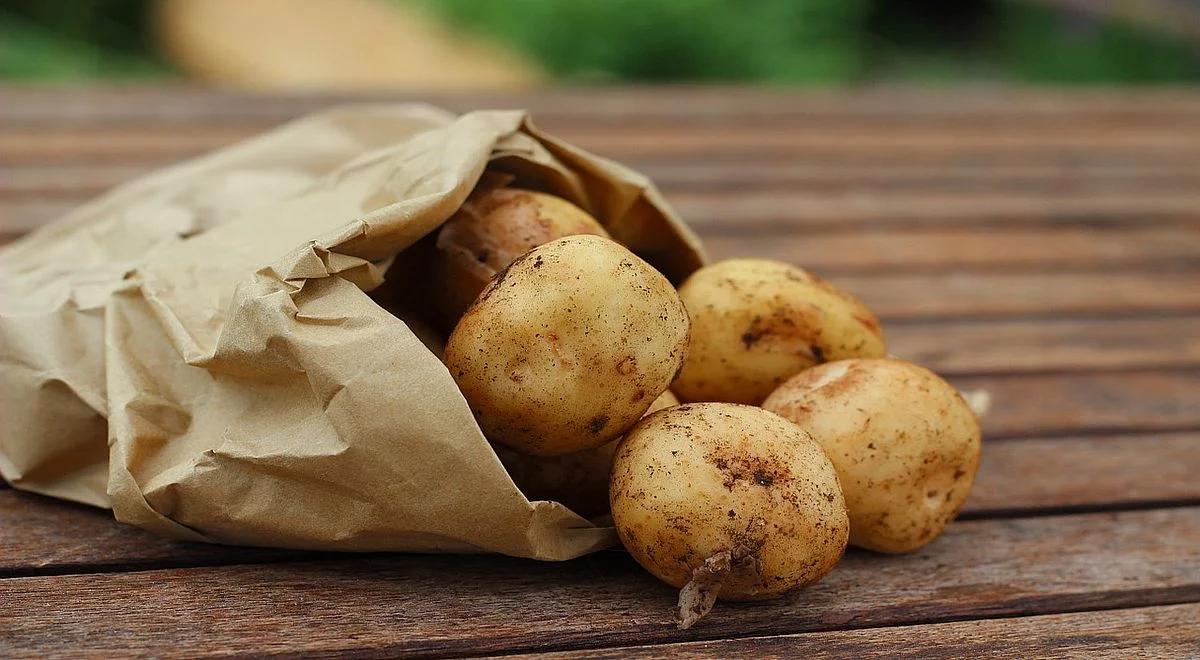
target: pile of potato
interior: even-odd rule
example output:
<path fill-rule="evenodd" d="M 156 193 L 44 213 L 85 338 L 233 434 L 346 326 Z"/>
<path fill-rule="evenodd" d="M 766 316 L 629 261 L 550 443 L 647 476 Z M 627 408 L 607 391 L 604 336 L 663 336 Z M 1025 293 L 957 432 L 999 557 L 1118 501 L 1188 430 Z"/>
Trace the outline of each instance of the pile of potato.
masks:
<path fill-rule="evenodd" d="M 532 499 L 552 499 L 590 518 L 610 514 L 621 541 L 641 566 L 680 591 L 679 623 L 686 628 L 709 611 L 716 599 L 768 599 L 820 579 L 835 567 L 848 543 L 884 553 L 911 552 L 936 538 L 965 501 L 979 464 L 981 431 L 974 413 L 954 387 L 920 366 L 888 356 L 878 318 L 858 300 L 801 268 L 763 259 L 733 259 L 696 271 L 676 290 L 664 276 L 617 242 L 586 212 L 555 196 L 508 187 L 479 189 L 437 235 L 435 266 L 441 315 L 452 329 L 443 359 L 516 484 Z"/>

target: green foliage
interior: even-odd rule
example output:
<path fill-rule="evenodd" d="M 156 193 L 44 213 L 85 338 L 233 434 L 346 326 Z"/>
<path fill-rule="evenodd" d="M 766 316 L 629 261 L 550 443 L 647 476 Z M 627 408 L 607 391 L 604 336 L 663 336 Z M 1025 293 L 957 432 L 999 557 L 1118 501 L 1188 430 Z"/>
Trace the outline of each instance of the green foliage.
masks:
<path fill-rule="evenodd" d="M 863 58 L 856 30 L 867 4 L 866 0 L 759 0 L 755 2 L 728 0 L 507 0 L 426 0 L 424 5 L 461 25 L 515 45 L 536 58 L 555 76 L 577 80 L 631 79 L 636 80 L 762 80 L 788 82 L 842 81 L 860 74 Z"/>
<path fill-rule="evenodd" d="M 1020 3 L 1006 3 L 1002 21 L 1002 51 L 1004 60 L 1016 76 L 1031 81 L 1089 83 L 1116 82 L 1178 82 L 1200 78 L 1200 55 L 1194 47 L 1120 23 L 1077 17 L 1073 20 L 1044 7 Z"/>
<path fill-rule="evenodd" d="M 168 70 L 153 50 L 146 27 L 149 2 L 145 0 L 6 0 L 0 11 L 0 79 L 67 79 L 101 77 L 136 77 L 162 74 Z"/>
<path fill-rule="evenodd" d="M 580 0 L 388 0 L 420 5 L 450 23 L 526 52 L 558 79 L 569 81 L 745 81 L 790 84 L 841 84 L 865 79 L 937 81 L 980 79 L 1007 81 L 1105 83 L 1200 81 L 1200 48 L 1148 30 L 1022 0 Z M 153 46 L 149 22 L 153 0 L 4 0 L 0 10 L 0 79 L 64 79 L 161 75 L 171 71 Z M 304 0 L 294 0 L 298 11 L 303 11 Z"/>

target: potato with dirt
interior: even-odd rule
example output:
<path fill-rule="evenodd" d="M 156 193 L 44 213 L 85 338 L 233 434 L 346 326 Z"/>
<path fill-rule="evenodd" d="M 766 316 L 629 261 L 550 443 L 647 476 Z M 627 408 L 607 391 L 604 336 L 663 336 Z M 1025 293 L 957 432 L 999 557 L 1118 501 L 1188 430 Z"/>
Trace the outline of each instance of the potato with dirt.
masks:
<path fill-rule="evenodd" d="M 810 369 L 790 379 L 767 398 L 762 406 L 798 424 L 820 442 L 838 471 L 850 515 L 851 544 L 891 554 L 914 550 L 934 540 L 953 519 L 968 495 L 980 462 L 981 432 L 978 420 L 959 392 L 931 371 L 909 362 L 893 358 L 845 360 Z"/>
<path fill-rule="evenodd" d="M 702 403 L 677 406 L 646 416 L 623 438 L 614 457 L 609 500 L 615 527 L 624 546 L 643 567 L 666 583 L 680 589 L 680 626 L 689 626 L 708 611 L 716 599 L 741 600 L 767 599 L 818 580 L 835 567 L 847 544 L 849 521 L 836 471 L 818 443 L 799 427 L 761 408 L 730 403 Z"/>
<path fill-rule="evenodd" d="M 731 259 L 708 266 L 692 274 L 678 290 L 693 324 L 688 358 L 672 389 L 684 401 L 723 401 L 756 405 L 785 380 L 803 370 L 825 362 L 857 357 L 882 357 L 887 353 L 878 318 L 860 301 L 809 272 L 778 261 L 759 259 Z"/>
<path fill-rule="evenodd" d="M 473 411 L 480 428 L 489 439 L 524 453 L 549 457 L 598 447 L 623 434 L 640 418 L 677 373 L 687 349 L 688 315 L 667 278 L 620 244 L 601 236 L 579 235 L 555 240 L 522 255 L 490 282 L 451 334 L 445 350 L 445 363 Z"/>
<path fill-rule="evenodd" d="M 441 319 L 448 329 L 452 327 L 493 277 L 520 256 L 535 247 L 566 236 L 583 234 L 608 236 L 607 232 L 591 215 L 565 199 L 538 191 L 509 187 L 494 187 L 483 184 L 439 230 L 431 268 L 434 291 L 433 299 Z"/>
<path fill-rule="evenodd" d="M 531 500 L 552 500 L 563 504 L 582 516 L 590 519 L 608 513 L 609 478 L 613 459 L 620 437 L 596 448 L 559 456 L 531 456 L 500 446 L 495 447 L 498 456 L 515 483 L 525 496 Z M 669 390 L 657 397 L 646 412 L 648 414 L 680 404 Z"/>

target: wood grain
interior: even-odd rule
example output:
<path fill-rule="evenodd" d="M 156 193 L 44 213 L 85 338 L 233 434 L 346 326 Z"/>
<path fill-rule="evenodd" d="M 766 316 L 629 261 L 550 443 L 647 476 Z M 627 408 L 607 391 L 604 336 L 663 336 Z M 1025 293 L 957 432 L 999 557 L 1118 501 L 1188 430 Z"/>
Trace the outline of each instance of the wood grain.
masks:
<path fill-rule="evenodd" d="M 1126 152 L 1195 153 L 1200 147 L 1200 135 L 1180 128 L 1197 128 L 1200 124 L 1194 120 L 1182 125 L 1126 122 L 1116 125 L 1095 126 L 1083 116 L 1049 124 L 1017 123 L 981 126 L 965 123 L 794 122 L 782 130 L 764 130 L 763 125 L 730 123 L 697 125 L 685 122 L 665 122 L 647 126 L 629 122 L 570 122 L 551 116 L 539 119 L 539 125 L 587 148 L 602 148 L 623 153 L 653 153 L 657 155 L 722 151 L 746 151 L 755 153 L 808 152 L 835 149 L 843 152 L 870 151 L 897 152 L 901 150 L 923 152 L 986 149 L 1011 152 L 1050 151 L 1096 148 L 1116 148 Z M 103 150 L 150 150 L 188 145 L 216 145 L 264 130 L 274 122 L 228 118 L 219 122 L 194 122 L 181 132 L 178 125 L 153 123 L 127 125 L 59 124 L 52 133 L 43 126 L 0 125 L 0 154 L 62 153 L 62 147 L 74 146 L 85 153 Z"/>
<path fill-rule="evenodd" d="M 1000 227 L 889 227 L 887 222 L 857 228 L 852 232 L 829 227 L 794 235 L 767 228 L 747 234 L 743 223 L 710 208 L 702 224 L 709 230 L 708 245 L 718 259 L 731 254 L 751 254 L 787 259 L 816 268 L 841 269 L 886 269 L 895 267 L 1016 266 L 1053 263 L 1056 267 L 1141 265 L 1200 260 L 1200 224 L 1163 227 L 1144 222 L 1132 226 Z M 0 197 L 18 218 L 25 213 L 30 220 L 10 223 L 15 226 L 33 225 L 71 203 L 78 203 L 145 170 L 137 167 L 17 168 L 0 166 Z M 702 208 L 741 199 L 756 204 L 764 195 L 780 195 L 783 183 L 764 189 L 754 186 L 735 189 L 700 180 L 707 193 L 688 192 L 684 179 L 659 183 L 670 198 Z M 854 168 L 840 175 L 841 185 L 830 182 L 816 189 L 830 202 L 850 193 L 869 197 L 893 189 L 894 180 L 875 181 L 866 171 L 866 181 L 853 180 Z M 1151 183 L 1170 179 L 1161 175 L 1122 186 L 1120 179 L 1087 176 L 1079 178 L 1094 185 L 1106 196 L 1125 193 L 1130 186 L 1140 195 L 1155 190 Z M 1050 178 L 1039 193 L 1051 197 L 1070 191 L 1079 194 L 1084 186 Z M 1200 173 L 1167 191 L 1195 190 L 1200 183 Z M 942 185 L 918 188 L 925 194 L 961 190 L 962 186 Z M 945 182 L 956 169 L 933 174 L 933 181 Z M 970 188 L 981 182 L 994 183 L 994 177 L 983 175 L 970 182 Z M 1028 194 L 1033 187 L 1026 181 L 1018 190 Z M 724 174 L 741 173 L 740 168 L 725 168 Z M 890 168 L 886 172 L 904 174 L 905 168 Z M 788 186 L 794 195 L 797 186 Z M 799 186 L 802 191 L 814 188 Z"/>
<path fill-rule="evenodd" d="M 559 658 L 659 658 L 663 657 L 712 658 L 750 657 L 763 658 L 919 658 L 923 659 L 990 658 L 1065 658 L 1196 657 L 1200 652 L 1200 604 L 1192 604 L 959 622 L 753 638 L 605 649 L 579 652 L 522 655 L 514 657 L 548 660 Z"/>
<path fill-rule="evenodd" d="M 971 214 L 962 214 L 963 223 L 902 225 L 898 215 L 877 222 L 848 222 L 843 225 L 819 224 L 797 232 L 791 224 L 802 221 L 797 208 L 792 221 L 765 226 L 721 216 L 709 207 L 696 221 L 713 258 L 750 255 L 787 260 L 823 272 L 864 272 L 897 270 L 1002 269 L 1073 269 L 1158 268 L 1196 266 L 1200 261 L 1200 223 L 1172 224 L 1145 220 L 1128 225 L 1117 223 L 1083 226 L 1066 223 L 1039 227 L 1020 222 L 971 222 Z M 0 228 L 10 232 L 27 231 L 52 221 L 86 199 L 62 199 L 56 195 L 33 196 L 5 195 L 0 189 Z M 729 193 L 725 199 L 754 199 L 752 193 Z"/>
<path fill-rule="evenodd" d="M 804 140 L 759 141 L 732 136 L 714 140 L 701 135 L 664 140 L 651 132 L 644 136 L 612 136 L 554 129 L 551 133 L 592 152 L 636 166 L 647 163 L 701 160 L 717 162 L 827 160 L 833 164 L 870 163 L 876 165 L 910 163 L 928 166 L 945 166 L 951 163 L 983 161 L 998 165 L 1038 165 L 1086 160 L 1174 167 L 1200 158 L 1200 142 L 1162 133 L 1130 136 L 1107 142 L 1098 136 L 1043 141 L 987 136 L 952 142 L 924 143 L 918 138 L 846 143 L 817 137 Z M 187 159 L 257 134 L 269 126 L 256 124 L 242 127 L 203 125 L 161 132 L 124 129 L 99 134 L 67 130 L 46 131 L 40 136 L 32 132 L 0 132 L 0 160 L 9 164 L 45 166 L 63 164 L 132 163 Z"/>
<path fill-rule="evenodd" d="M 669 623 L 674 594 L 635 565 L 625 553 L 602 553 L 572 562 L 547 564 L 487 557 L 403 557 L 70 576 L 0 579 L 0 645 L 19 653 L 36 654 L 62 649 L 99 655 L 134 651 L 153 656 L 191 656 L 223 650 L 245 654 L 369 652 L 376 655 L 477 653 L 563 649 L 765 635 L 1011 615 L 1200 601 L 1200 508 L 957 523 L 938 541 L 915 554 L 893 557 L 854 551 L 822 583 L 767 604 L 722 604 L 703 624 L 682 633 Z"/>
<path fill-rule="evenodd" d="M 927 89 L 870 89 L 826 91 L 709 86 L 549 88 L 532 93 L 456 93 L 421 92 L 362 95 L 306 93 L 273 95 L 155 83 L 82 87 L 24 86 L 11 84 L 0 87 L 0 118 L 12 123 L 35 124 L 69 122 L 93 125 L 245 120 L 277 121 L 342 102 L 428 102 L 459 111 L 487 107 L 527 107 L 543 115 L 600 122 L 697 122 L 836 121 L 901 122 L 924 121 L 986 125 L 990 122 L 1031 124 L 1088 118 L 1126 125 L 1133 123 L 1195 122 L 1200 108 L 1200 93 L 1185 89 L 1139 89 L 1135 95 L 1116 89 L 1066 91 L 1002 88 L 939 91 Z"/>
<path fill-rule="evenodd" d="M 1159 269 L 1200 266 L 1200 222 L 1192 226 L 1156 226 L 1150 223 L 1141 226 L 1096 228 L 1074 227 L 1027 228 L 965 227 L 909 227 L 867 226 L 851 232 L 798 232 L 779 235 L 752 232 L 724 233 L 715 227 L 704 236 L 706 249 L 714 260 L 740 256 L 780 259 L 826 275 L 849 273 L 859 274 L 901 271 L 940 272 L 955 270 L 1068 270 Z"/>
<path fill-rule="evenodd" d="M 1170 193 L 1083 194 L 1066 191 L 1058 194 L 987 192 L 942 192 L 906 191 L 886 192 L 863 190 L 830 195 L 823 192 L 766 193 L 736 196 L 698 193 L 669 195 L 668 199 L 681 216 L 697 229 L 713 231 L 724 228 L 746 231 L 805 231 L 841 228 L 845 231 L 862 226 L 887 225 L 908 227 L 989 224 L 999 226 L 1072 224 L 1077 225 L 1158 222 L 1192 223 L 1200 216 L 1196 204 L 1200 194 L 1193 191 Z"/>
<path fill-rule="evenodd" d="M 1200 366 L 1200 316 L 1179 317 L 1054 319 L 974 320 L 893 321 L 887 325 L 885 335 L 892 353 L 927 366 L 942 374 L 965 375 L 987 372 L 991 374 L 1112 370 L 1138 370 L 1194 368 Z"/>
<path fill-rule="evenodd" d="M 187 657 L 217 653 L 388 656 L 594 649 L 602 657 L 776 655 L 971 657 L 1200 654 L 1200 390 L 1200 92 L 1183 90 L 1056 92 L 995 89 L 953 93 L 883 90 L 837 93 L 717 88 L 599 89 L 528 94 L 408 95 L 459 111 L 482 107 L 530 107 L 541 127 L 648 173 L 719 257 L 748 254 L 794 261 L 829 276 L 881 312 L 893 352 L 932 366 L 964 389 L 986 389 L 992 397 L 982 467 L 963 518 L 935 543 L 914 555 L 890 557 L 855 551 L 824 582 L 772 604 L 721 604 L 710 620 L 681 633 L 668 622 L 673 595 L 618 551 L 555 565 L 492 557 L 317 554 L 170 542 L 113 522 L 109 513 L 0 488 L 0 656 L 135 653 Z M 334 103 L 406 97 L 269 96 L 181 87 L 24 88 L 0 85 L 0 244 L 118 183 Z"/>
<path fill-rule="evenodd" d="M 187 566 L 232 563 L 254 563 L 292 558 L 311 557 L 315 554 L 271 549 L 244 548 L 172 541 L 114 521 L 112 512 L 9 489 L 0 490 L 0 561 L 0 577 L 140 569 L 170 566 Z"/>
<path fill-rule="evenodd" d="M 964 510 L 966 517 L 977 518 L 1030 514 L 1048 511 L 1114 509 L 1183 503 L 1200 504 L 1200 480 L 1193 477 L 1200 472 L 1200 432 L 1053 438 L 1038 438 L 1000 442 L 985 442 L 981 467 Z"/>
<path fill-rule="evenodd" d="M 1145 163 L 1115 163 L 1100 159 L 1067 160 L 1021 164 L 998 164 L 970 161 L 933 165 L 898 161 L 883 165 L 870 162 L 831 163 L 799 154 L 791 160 L 748 159 L 744 162 L 644 159 L 640 169 L 662 189 L 668 191 L 721 191 L 736 193 L 780 190 L 811 190 L 831 192 L 867 189 L 889 191 L 926 190 L 1036 192 L 1060 195 L 1063 191 L 1082 192 L 1117 189 L 1166 192 L 1186 189 L 1200 179 L 1200 173 L 1181 165 Z"/>
<path fill-rule="evenodd" d="M 985 442 L 982 465 L 964 515 L 973 518 L 1039 514 L 1056 511 L 1137 508 L 1200 502 L 1200 481 L 1191 477 L 1200 472 L 1200 433 L 1176 433 Z M 309 553 L 173 542 L 114 521 L 110 512 L 12 490 L 0 490 L 0 566 L 0 577 L 94 572 L 294 560 L 315 556 Z"/>
<path fill-rule="evenodd" d="M 1196 286 L 1200 271 L 1181 269 L 1163 272 L 1033 273 L 984 272 L 913 273 L 835 276 L 832 281 L 856 295 L 883 319 L 994 318 L 1021 316 L 1044 316 L 1052 318 L 1122 314 L 1129 315 L 1192 313 L 1200 310 L 1200 287 Z"/>
<path fill-rule="evenodd" d="M 665 195 L 682 218 L 701 233 L 770 233 L 849 232 L 879 226 L 898 228 L 964 226 L 1005 228 L 1054 226 L 1143 225 L 1147 223 L 1193 226 L 1200 217 L 1200 195 L 1189 189 L 1167 193 L 1141 192 L 1117 196 L 1078 193 L 1052 196 L 1024 193 L 986 192 L 859 191 L 831 194 L 820 191 L 801 192 L 785 195 L 760 194 L 716 197 L 680 192 Z M 85 199 L 64 199 L 53 196 L 0 199 L 0 229 L 29 231 L 66 213 Z"/>
<path fill-rule="evenodd" d="M 842 192 L 858 190 L 891 191 L 949 191 L 1014 192 L 1054 194 L 1122 190 L 1137 192 L 1175 192 L 1193 189 L 1200 183 L 1200 175 L 1193 167 L 1149 164 L 1125 165 L 1090 160 L 1022 165 L 992 165 L 969 162 L 940 166 L 898 163 L 884 166 L 870 163 L 833 165 L 800 156 L 792 160 L 773 162 L 767 160 L 738 163 L 646 160 L 639 169 L 666 193 L 721 190 L 730 194 L 783 190 Z M 85 199 L 152 170 L 155 163 L 140 159 L 135 163 L 66 164 L 51 166 L 0 164 L 0 199 L 48 198 Z"/>
<path fill-rule="evenodd" d="M 991 409 L 982 421 L 985 439 L 1145 431 L 1168 431 L 1184 429 L 1200 429 L 1200 371 L 1145 371 L 1112 373 L 1068 374 L 991 375 L 952 377 L 949 381 L 964 390 L 983 389 L 991 395 Z"/>
<path fill-rule="evenodd" d="M 824 274 L 862 274 L 897 271 L 941 272 L 960 269 L 1037 271 L 1200 268 L 1200 223 L 1178 226 L 1163 226 L 1147 222 L 1132 226 L 1083 227 L 1079 226 L 1029 227 L 1019 224 L 1008 228 L 990 225 L 941 227 L 937 226 L 895 227 L 888 224 L 856 226 L 854 231 L 836 227 L 814 228 L 810 231 L 780 233 L 775 230 L 738 231 L 737 223 L 711 225 L 701 231 L 710 254 L 715 260 L 747 255 L 789 261 Z M 2 217 L 0 227 L 11 232 L 46 223 L 69 210 L 70 204 L 53 198 L 0 203 L 13 214 Z"/>
<path fill-rule="evenodd" d="M 1180 267 L 1161 271 L 1043 272 L 993 272 L 985 271 L 913 272 L 834 276 L 833 282 L 858 296 L 884 320 L 977 319 L 1001 320 L 1014 317 L 1045 317 L 1052 318 L 1126 315 L 1200 314 L 1200 287 L 1196 286 L 1200 269 Z M 5 221 L 0 219 L 0 230 L 5 229 Z"/>

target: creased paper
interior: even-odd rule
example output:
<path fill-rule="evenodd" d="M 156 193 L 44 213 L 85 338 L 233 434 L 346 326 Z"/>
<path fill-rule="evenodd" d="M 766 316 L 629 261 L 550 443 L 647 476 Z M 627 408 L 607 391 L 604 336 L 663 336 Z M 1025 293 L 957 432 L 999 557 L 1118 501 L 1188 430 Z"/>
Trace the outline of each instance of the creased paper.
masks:
<path fill-rule="evenodd" d="M 162 535 L 200 541 L 309 549 L 492 552 L 543 559 L 566 559 L 612 544 L 613 535 L 557 503 L 526 500 L 504 471 L 443 364 L 422 342 L 419 319 L 404 321 L 385 300 L 411 298 L 426 288 L 417 243 L 453 214 L 485 171 L 514 176 L 515 184 L 561 195 L 593 213 L 614 236 L 677 282 L 704 262 L 699 244 L 644 177 L 540 133 L 521 111 L 483 111 L 458 117 L 430 107 L 385 105 L 340 108 L 311 116 L 244 143 L 127 184 L 0 252 L 0 394 L 6 423 L 0 425 L 0 474 L 17 488 L 113 509 L 116 517 Z"/>

